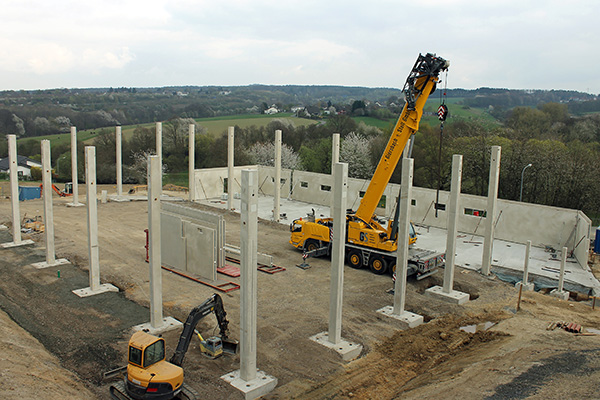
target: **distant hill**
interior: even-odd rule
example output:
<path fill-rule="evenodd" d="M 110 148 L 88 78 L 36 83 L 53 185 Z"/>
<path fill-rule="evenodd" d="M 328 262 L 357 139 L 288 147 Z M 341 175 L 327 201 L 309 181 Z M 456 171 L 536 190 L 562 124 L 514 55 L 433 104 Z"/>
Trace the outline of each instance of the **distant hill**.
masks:
<path fill-rule="evenodd" d="M 378 88 L 314 85 L 264 85 L 256 84 L 245 86 L 183 86 L 148 88 L 95 88 L 6 91 L 0 91 L 0 134 L 14 133 L 22 137 L 47 135 L 68 132 L 71 126 L 76 126 L 79 130 L 94 129 L 108 126 L 141 124 L 156 121 L 165 121 L 175 117 L 202 118 L 255 113 L 259 114 L 273 106 L 279 110 L 289 112 L 296 108 L 309 107 L 324 110 L 332 107 L 338 112 L 354 111 L 355 102 L 362 102 L 373 110 L 377 108 L 377 115 L 368 115 L 389 118 L 389 114 L 396 114 L 404 102 L 400 88 Z M 596 96 L 575 91 L 555 90 L 523 90 L 480 88 L 475 90 L 449 89 L 445 92 L 446 98 L 461 106 L 487 111 L 492 109 L 497 113 L 519 106 L 535 106 L 549 102 L 568 103 L 570 112 L 574 114 L 600 112 L 600 101 Z M 434 101 L 442 94 L 439 89 L 430 99 Z"/>

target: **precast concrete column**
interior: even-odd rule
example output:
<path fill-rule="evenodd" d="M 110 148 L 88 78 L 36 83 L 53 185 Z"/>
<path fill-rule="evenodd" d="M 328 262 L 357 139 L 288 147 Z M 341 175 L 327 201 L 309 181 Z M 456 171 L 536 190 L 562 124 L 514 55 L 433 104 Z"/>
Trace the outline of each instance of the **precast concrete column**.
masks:
<path fill-rule="evenodd" d="M 490 273 L 492 257 L 495 225 L 499 181 L 500 162 L 501 152 L 501 146 L 492 146 L 491 151 L 490 170 L 489 179 L 488 196 L 486 214 L 484 243 L 481 273 L 484 275 L 489 275 Z"/>
<path fill-rule="evenodd" d="M 275 158 L 274 165 L 275 169 L 274 196 L 274 209 L 273 213 L 274 221 L 279 222 L 280 220 L 280 213 L 281 191 L 281 169 L 282 147 L 282 130 L 275 130 Z"/>
<path fill-rule="evenodd" d="M 413 139 L 411 137 L 407 142 L 404 149 L 402 154 L 402 158 L 410 158 L 411 156 Z"/>
<path fill-rule="evenodd" d="M 558 292 L 563 292 L 564 286 L 564 279 L 568 249 L 567 247 L 563 247 L 562 249 L 561 258 L 561 262 L 559 279 L 558 286 Z"/>
<path fill-rule="evenodd" d="M 98 224 L 97 217 L 97 200 L 96 177 L 96 154 L 94 146 L 85 146 L 85 153 L 86 175 L 87 208 L 88 224 L 88 244 L 90 268 L 89 271 L 89 283 L 91 291 L 97 291 L 100 285 L 99 262 Z"/>
<path fill-rule="evenodd" d="M 54 233 L 52 193 L 52 170 L 51 165 L 50 140 L 42 140 L 41 143 L 42 179 L 43 184 L 44 212 L 44 229 L 46 245 L 46 263 L 52 266 L 55 262 Z"/>
<path fill-rule="evenodd" d="M 340 147 L 340 134 L 335 132 L 332 136 L 332 148 L 331 157 L 332 161 L 331 168 L 331 174 L 332 188 L 335 183 L 335 164 L 339 163 Z M 333 216 L 335 204 L 335 199 L 332 195 L 330 206 L 330 215 Z"/>
<path fill-rule="evenodd" d="M 333 240 L 331 258 L 330 304 L 329 317 L 329 325 L 328 340 L 335 345 L 341 341 L 342 310 L 343 296 L 343 275 L 346 228 L 346 216 L 348 173 L 348 163 L 337 163 L 333 166 L 335 179 L 333 187 L 334 188 L 333 229 Z"/>
<path fill-rule="evenodd" d="M 116 126 L 116 132 L 115 130 L 116 140 L 116 173 L 117 193 L 117 197 L 122 197 L 122 131 L 121 126 Z"/>
<path fill-rule="evenodd" d="M 277 384 L 277 379 L 256 369 L 256 359 L 257 351 L 256 344 L 257 322 L 257 243 L 258 171 L 245 169 L 241 173 L 241 205 L 240 270 L 241 279 L 240 298 L 240 369 L 220 377 L 244 393 L 244 399 L 257 399 L 273 390 Z"/>
<path fill-rule="evenodd" d="M 400 321 L 404 329 L 415 327 L 423 323 L 424 320 L 422 316 L 405 310 L 405 299 L 407 283 L 408 255 L 408 250 L 410 234 L 410 210 L 412 195 L 412 188 L 414 160 L 410 158 L 403 158 L 402 163 L 402 175 L 400 197 L 400 209 L 398 231 L 395 283 L 394 288 L 394 301 L 393 306 L 387 306 L 377 311 Z"/>
<path fill-rule="evenodd" d="M 157 328 L 163 325 L 162 291 L 161 256 L 161 232 L 160 209 L 161 183 L 161 166 L 159 156 L 150 156 L 148 159 L 148 213 L 149 238 L 149 257 L 150 279 L 150 310 L 151 318 L 150 323 L 153 328 Z"/>
<path fill-rule="evenodd" d="M 189 197 L 189 201 L 191 202 L 195 200 L 195 124 L 189 124 L 189 130 L 188 143 L 189 151 L 188 149 L 189 157 L 188 155 L 189 161 L 188 177 Z"/>
<path fill-rule="evenodd" d="M 241 207 L 241 235 L 240 242 L 241 258 L 240 270 L 241 274 L 240 319 L 241 332 L 240 337 L 240 377 L 247 382 L 256 378 L 256 332 L 257 310 L 257 212 L 258 173 L 256 170 L 242 170 Z"/>
<path fill-rule="evenodd" d="M 41 140 L 42 177 L 44 208 L 44 231 L 46 246 L 46 261 L 32 264 L 34 267 L 39 269 L 69 263 L 66 259 L 56 260 L 55 253 L 55 246 L 53 214 L 52 187 L 52 170 L 51 163 L 50 140 Z"/>
<path fill-rule="evenodd" d="M 160 170 L 160 180 L 159 184 L 160 188 L 160 192 L 162 195 L 162 167 L 163 163 L 162 156 L 162 130 L 163 132 L 162 122 L 156 122 L 156 154 L 159 158 Z"/>
<path fill-rule="evenodd" d="M 78 183 L 78 165 L 77 156 L 78 158 L 77 149 L 77 127 L 71 127 L 71 169 L 72 191 L 72 203 L 66 204 L 71 207 L 81 206 L 83 205 L 79 202 Z"/>
<path fill-rule="evenodd" d="M 457 304 L 463 304 L 469 300 L 469 294 L 454 290 L 454 276 L 456 252 L 456 239 L 458 231 L 458 218 L 460 214 L 460 198 L 462 175 L 462 155 L 453 155 L 452 172 L 451 191 L 447 209 L 447 232 L 446 255 L 446 262 L 444 272 L 444 277 L 443 286 L 434 286 L 427 289 L 425 293 L 433 296 L 445 301 Z"/>
<path fill-rule="evenodd" d="M 9 170 L 11 194 L 12 216 L 13 240 L 13 245 L 21 245 L 22 241 L 21 232 L 21 224 L 19 200 L 18 179 L 18 168 L 16 139 L 16 135 L 7 135 L 8 140 L 9 162 L 10 165 Z"/>
<path fill-rule="evenodd" d="M 405 299 L 407 276 L 408 254 L 410 223 L 410 207 L 412 196 L 412 188 L 414 160 L 410 158 L 404 158 L 402 161 L 402 171 L 400 201 L 400 213 L 398 229 L 397 257 L 396 264 L 396 276 L 394 294 L 393 313 L 400 316 L 405 310 Z"/>
<path fill-rule="evenodd" d="M 229 127 L 228 130 L 228 173 L 227 196 L 227 206 L 228 210 L 232 210 L 234 208 L 233 203 L 233 199 L 234 193 L 233 189 L 234 175 L 234 127 Z"/>
<path fill-rule="evenodd" d="M 85 153 L 86 200 L 87 206 L 88 244 L 89 266 L 89 287 L 72 291 L 80 297 L 85 297 L 110 291 L 118 292 L 118 288 L 111 284 L 100 284 L 99 246 L 98 237 L 97 189 L 96 186 L 96 148 L 93 146 L 85 146 Z"/>
<path fill-rule="evenodd" d="M 450 201 L 448 208 L 446 258 L 446 263 L 444 273 L 443 291 L 448 294 L 453 290 L 456 247 L 456 238 L 458 230 L 458 219 L 460 207 L 460 195 L 462 179 L 462 155 L 453 155 Z"/>
<path fill-rule="evenodd" d="M 527 290 L 529 291 L 534 290 L 534 282 L 528 282 L 528 271 L 530 258 L 530 254 L 532 241 L 528 239 L 525 250 L 525 254 L 523 274 L 523 278 L 521 282 L 517 282 L 516 287 L 522 286 L 523 290 Z"/>

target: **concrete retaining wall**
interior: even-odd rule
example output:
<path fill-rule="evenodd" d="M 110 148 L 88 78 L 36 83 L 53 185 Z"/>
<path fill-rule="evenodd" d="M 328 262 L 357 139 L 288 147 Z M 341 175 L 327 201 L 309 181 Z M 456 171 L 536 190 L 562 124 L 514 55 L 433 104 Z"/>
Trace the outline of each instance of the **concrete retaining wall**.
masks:
<path fill-rule="evenodd" d="M 581 211 L 499 199 L 495 233 L 496 238 L 523 244 L 531 239 L 534 246 L 551 246 L 557 250 L 566 245 L 571 252 L 575 247 L 575 256 L 584 266 L 589 246 L 589 239 L 591 232 L 591 220 Z M 331 175 L 282 169 L 281 177 L 287 181 L 282 186 L 282 197 L 288 197 L 287 194 L 291 191 L 290 199 L 329 207 L 331 200 L 333 183 Z M 449 192 L 440 191 L 439 198 L 440 208 L 436 219 L 434 206 L 436 195 L 436 190 L 414 187 L 411 214 L 413 223 L 446 229 L 447 214 L 443 208 L 449 203 Z M 484 235 L 484 221 L 487 202 L 487 197 L 462 194 L 460 198 L 460 211 L 458 231 L 464 234 Z M 196 170 L 197 188 L 196 199 L 217 198 L 223 193 L 222 182 L 227 173 L 227 168 Z M 259 168 L 259 193 L 271 196 L 274 194 L 273 178 L 275 168 L 259 166 L 245 167 L 236 167 L 236 177 L 235 188 L 239 188 L 240 170 L 247 168 Z M 347 207 L 356 210 L 360 203 L 361 193 L 367 190 L 369 180 L 348 179 Z M 379 216 L 392 216 L 398 196 L 400 184 L 389 184 L 384 193 L 386 197 L 384 206 L 375 210 Z M 207 186 L 217 188 L 208 192 Z M 291 182 L 291 187 L 287 187 L 287 182 Z"/>

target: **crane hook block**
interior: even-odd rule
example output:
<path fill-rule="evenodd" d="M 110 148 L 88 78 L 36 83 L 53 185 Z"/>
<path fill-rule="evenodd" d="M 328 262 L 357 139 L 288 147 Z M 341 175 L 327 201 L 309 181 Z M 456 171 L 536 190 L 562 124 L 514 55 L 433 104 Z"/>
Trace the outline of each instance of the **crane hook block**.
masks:
<path fill-rule="evenodd" d="M 443 105 L 440 105 L 437 112 L 439 120 L 443 122 L 444 121 L 445 121 L 449 113 L 448 108 L 445 104 L 441 104 Z"/>

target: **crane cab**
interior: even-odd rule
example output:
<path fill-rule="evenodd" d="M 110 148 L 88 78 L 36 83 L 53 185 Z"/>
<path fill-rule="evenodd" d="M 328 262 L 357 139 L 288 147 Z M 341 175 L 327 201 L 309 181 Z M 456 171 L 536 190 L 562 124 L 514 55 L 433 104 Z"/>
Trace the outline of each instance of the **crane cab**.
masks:
<path fill-rule="evenodd" d="M 141 331 L 133 334 L 129 342 L 127 374 L 125 380 L 125 386 L 127 394 L 134 399 L 138 400 L 163 399 L 172 399 L 182 390 L 184 374 L 182 368 L 165 360 L 165 340 Z"/>

